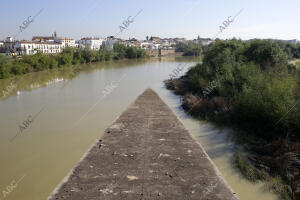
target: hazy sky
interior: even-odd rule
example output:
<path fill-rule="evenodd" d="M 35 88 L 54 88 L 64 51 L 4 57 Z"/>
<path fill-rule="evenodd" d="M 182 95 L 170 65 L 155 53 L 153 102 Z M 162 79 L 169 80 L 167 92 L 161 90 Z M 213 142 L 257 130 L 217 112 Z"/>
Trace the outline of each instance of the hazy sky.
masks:
<path fill-rule="evenodd" d="M 35 35 L 41 35 L 46 36 L 51 35 L 55 30 L 59 36 L 69 37 L 76 39 L 87 36 L 105 37 L 110 35 L 114 35 L 119 31 L 119 27 L 128 16 L 135 16 L 142 8 L 143 10 L 119 37 L 125 39 L 132 37 L 139 39 L 143 39 L 147 36 L 174 37 L 184 37 L 188 39 L 196 38 L 199 34 L 202 37 L 214 37 L 219 31 L 219 26 L 230 16 L 234 16 L 242 9 L 244 9 L 231 25 L 224 30 L 218 37 L 223 39 L 235 37 L 243 39 L 258 38 L 293 39 L 300 39 L 300 0 L 150 0 L 50 0 L 0 0 L 0 41 L 6 37 L 16 35 L 19 31 L 19 26 L 30 16 L 35 16 L 42 8 L 43 10 L 35 19 L 16 39 L 30 39 Z"/>

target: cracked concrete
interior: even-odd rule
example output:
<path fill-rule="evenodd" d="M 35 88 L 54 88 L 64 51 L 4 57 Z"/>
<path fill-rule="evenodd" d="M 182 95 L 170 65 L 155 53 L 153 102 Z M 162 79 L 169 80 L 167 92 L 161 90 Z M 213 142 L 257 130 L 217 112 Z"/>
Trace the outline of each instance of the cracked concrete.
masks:
<path fill-rule="evenodd" d="M 213 163 L 202 148 L 191 136 L 180 121 L 170 109 L 152 89 L 147 89 L 106 131 L 104 136 L 90 149 L 62 182 L 48 199 L 51 200 L 59 199 L 78 200 L 96 200 L 100 199 L 109 200 L 115 199 L 142 200 L 197 200 L 201 199 L 206 200 L 238 200 L 234 193 L 222 177 Z"/>

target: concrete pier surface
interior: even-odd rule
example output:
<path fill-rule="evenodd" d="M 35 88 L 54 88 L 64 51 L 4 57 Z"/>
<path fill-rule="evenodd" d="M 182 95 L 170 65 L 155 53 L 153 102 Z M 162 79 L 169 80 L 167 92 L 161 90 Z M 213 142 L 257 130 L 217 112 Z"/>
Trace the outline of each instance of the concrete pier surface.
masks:
<path fill-rule="evenodd" d="M 123 200 L 198 200 L 236 200 L 237 198 L 232 190 L 220 174 L 211 160 L 200 145 L 193 138 L 173 112 L 160 98 L 152 89 L 148 89 L 136 99 L 136 100 L 106 131 L 104 136 L 95 144 L 91 148 L 58 187 L 48 199 L 51 200 L 63 199 L 74 200 L 114 200 L 118 199 Z"/>

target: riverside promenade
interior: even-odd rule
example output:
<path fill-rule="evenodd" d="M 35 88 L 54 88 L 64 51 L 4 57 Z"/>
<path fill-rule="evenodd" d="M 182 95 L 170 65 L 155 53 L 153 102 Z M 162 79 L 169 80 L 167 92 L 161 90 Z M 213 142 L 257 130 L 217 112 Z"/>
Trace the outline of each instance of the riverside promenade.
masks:
<path fill-rule="evenodd" d="M 128 108 L 106 131 L 104 136 L 97 141 L 76 165 L 48 199 L 53 200 L 61 199 L 74 200 L 169 200 L 238 200 L 234 193 L 222 177 L 213 163 L 204 150 L 192 137 L 181 122 L 172 111 L 160 98 L 152 89 L 147 89 Z"/>

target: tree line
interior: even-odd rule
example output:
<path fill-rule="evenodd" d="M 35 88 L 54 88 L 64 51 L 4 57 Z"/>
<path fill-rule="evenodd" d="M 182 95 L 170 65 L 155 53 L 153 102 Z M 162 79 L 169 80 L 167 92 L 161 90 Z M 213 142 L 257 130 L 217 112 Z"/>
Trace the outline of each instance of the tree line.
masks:
<path fill-rule="evenodd" d="M 87 48 L 83 49 L 77 48 L 66 48 L 60 53 L 56 55 L 48 55 L 38 52 L 33 55 L 25 55 L 21 58 L 11 58 L 1 55 L 0 56 L 0 79 L 7 78 L 17 75 L 49 69 L 69 67 L 76 64 L 90 63 L 93 62 L 105 61 L 121 59 L 127 59 L 142 58 L 146 57 L 146 50 L 142 49 L 132 46 L 125 46 L 124 44 L 116 43 L 112 50 L 107 48 L 104 46 L 97 51 Z"/>

